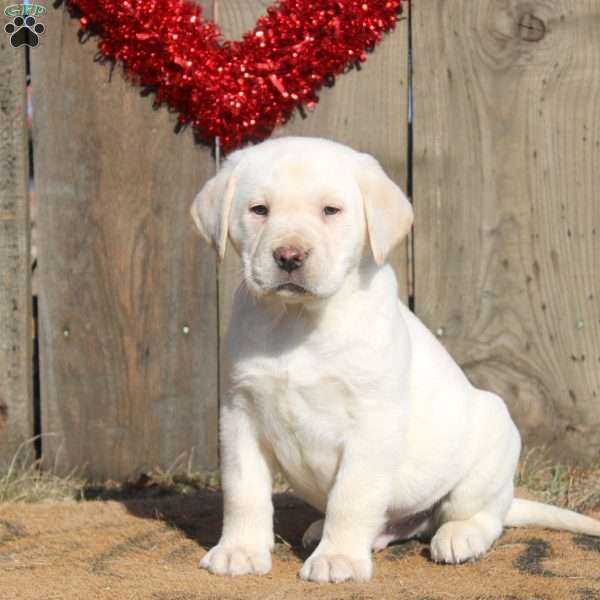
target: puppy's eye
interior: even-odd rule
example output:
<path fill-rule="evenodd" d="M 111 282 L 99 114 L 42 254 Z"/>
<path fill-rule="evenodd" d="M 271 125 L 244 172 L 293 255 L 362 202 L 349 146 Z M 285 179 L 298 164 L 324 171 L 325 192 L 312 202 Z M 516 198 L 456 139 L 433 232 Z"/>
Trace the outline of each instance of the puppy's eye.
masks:
<path fill-rule="evenodd" d="M 255 205 L 250 207 L 250 211 L 255 214 L 261 216 L 266 216 L 269 214 L 269 210 L 267 206 L 266 205 L 262 205 L 258 204 L 260 205 Z"/>
<path fill-rule="evenodd" d="M 331 216 L 337 214 L 342 211 L 341 210 L 341 209 L 336 207 L 330 206 L 325 206 L 323 209 L 323 214 L 326 216 Z"/>

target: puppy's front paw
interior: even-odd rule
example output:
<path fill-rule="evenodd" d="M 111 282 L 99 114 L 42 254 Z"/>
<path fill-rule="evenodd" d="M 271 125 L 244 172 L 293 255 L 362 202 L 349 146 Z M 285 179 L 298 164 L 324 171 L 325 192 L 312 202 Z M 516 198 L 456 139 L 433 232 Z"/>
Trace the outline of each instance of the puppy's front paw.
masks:
<path fill-rule="evenodd" d="M 239 546 L 227 546 L 217 545 L 210 550 L 202 559 L 199 564 L 200 567 L 206 569 L 213 574 L 233 576 L 253 574 L 258 575 L 264 575 L 270 572 L 271 568 L 271 556 L 269 550 L 259 550 L 246 548 Z"/>
<path fill-rule="evenodd" d="M 347 581 L 358 581 L 362 582 L 367 581 L 371 578 L 372 572 L 372 562 L 370 557 L 362 558 L 355 558 L 342 554 L 318 554 L 316 552 L 307 559 L 298 575 L 303 579 L 323 583 L 329 582 L 336 583 Z"/>

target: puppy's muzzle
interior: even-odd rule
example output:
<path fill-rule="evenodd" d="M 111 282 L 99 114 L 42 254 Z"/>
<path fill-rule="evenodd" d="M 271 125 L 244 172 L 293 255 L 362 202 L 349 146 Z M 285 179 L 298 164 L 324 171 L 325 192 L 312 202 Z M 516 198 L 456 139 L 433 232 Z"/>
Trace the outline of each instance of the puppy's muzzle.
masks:
<path fill-rule="evenodd" d="M 308 255 L 308 251 L 294 246 L 280 246 L 273 253 L 273 257 L 279 268 L 289 273 L 302 267 Z"/>

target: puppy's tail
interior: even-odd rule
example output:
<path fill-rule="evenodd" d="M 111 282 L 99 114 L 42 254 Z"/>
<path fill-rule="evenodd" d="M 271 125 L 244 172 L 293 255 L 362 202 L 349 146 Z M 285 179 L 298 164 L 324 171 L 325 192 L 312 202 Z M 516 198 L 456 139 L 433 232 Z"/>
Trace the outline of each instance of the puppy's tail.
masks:
<path fill-rule="evenodd" d="M 504 523 L 509 527 L 539 527 L 551 529 L 564 530 L 576 533 L 600 536 L 600 521 L 594 519 L 569 510 L 529 500 L 514 498 Z"/>

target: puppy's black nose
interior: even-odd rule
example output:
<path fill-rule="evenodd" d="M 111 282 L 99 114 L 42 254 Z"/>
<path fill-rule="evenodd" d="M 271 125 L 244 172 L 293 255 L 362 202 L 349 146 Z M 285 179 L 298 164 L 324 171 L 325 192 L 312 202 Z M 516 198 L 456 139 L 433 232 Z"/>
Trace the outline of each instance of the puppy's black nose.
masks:
<path fill-rule="evenodd" d="M 273 253 L 274 260 L 280 268 L 288 272 L 291 272 L 301 267 L 306 259 L 308 253 L 303 249 L 292 246 L 278 247 Z"/>

